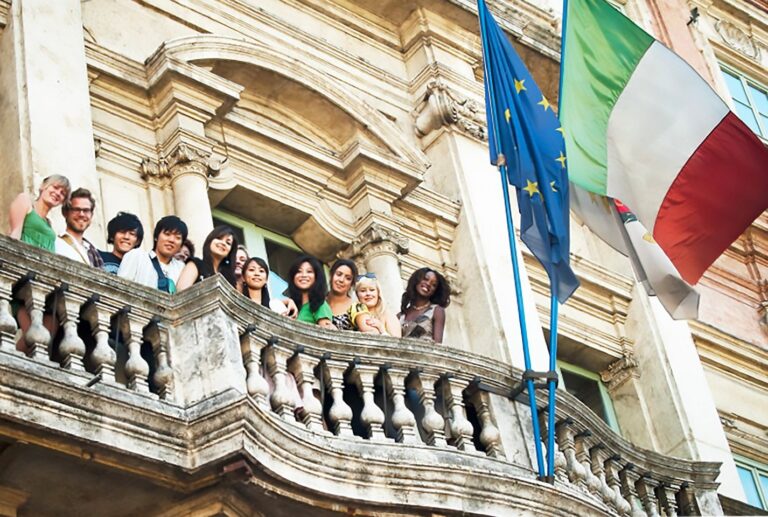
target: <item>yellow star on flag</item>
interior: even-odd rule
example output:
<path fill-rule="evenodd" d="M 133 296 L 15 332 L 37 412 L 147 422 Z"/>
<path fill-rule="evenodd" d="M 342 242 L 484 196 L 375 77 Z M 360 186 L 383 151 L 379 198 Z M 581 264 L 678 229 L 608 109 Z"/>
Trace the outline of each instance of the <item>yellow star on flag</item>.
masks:
<path fill-rule="evenodd" d="M 561 150 L 560 153 L 559 157 L 554 160 L 560 162 L 562 168 L 565 168 L 566 156 L 564 156 Z"/>
<path fill-rule="evenodd" d="M 554 192 L 558 192 L 558 190 L 556 188 L 556 183 L 555 181 L 551 181 L 550 184 L 551 190 Z"/>
<path fill-rule="evenodd" d="M 505 114 L 505 118 L 507 122 L 509 122 L 511 117 L 511 114 L 509 108 L 507 108 L 504 113 Z"/>
<path fill-rule="evenodd" d="M 528 185 L 522 189 L 527 192 L 528 192 L 530 197 L 533 197 L 534 194 L 538 194 L 541 195 L 539 190 L 538 187 L 538 182 L 530 182 L 532 181 L 526 179 L 527 184 Z"/>
<path fill-rule="evenodd" d="M 527 91 L 527 90 L 524 85 L 524 83 L 525 79 L 521 80 L 514 79 L 514 86 L 516 90 L 516 93 L 520 94 L 520 91 Z"/>
<path fill-rule="evenodd" d="M 536 104 L 543 106 L 543 107 L 545 111 L 549 108 L 550 108 L 550 105 L 546 98 L 543 96 L 542 95 L 542 100 L 538 103 Z"/>
<path fill-rule="evenodd" d="M 563 135 L 564 138 L 564 129 L 561 127 L 559 127 L 555 130 L 559 132 Z"/>

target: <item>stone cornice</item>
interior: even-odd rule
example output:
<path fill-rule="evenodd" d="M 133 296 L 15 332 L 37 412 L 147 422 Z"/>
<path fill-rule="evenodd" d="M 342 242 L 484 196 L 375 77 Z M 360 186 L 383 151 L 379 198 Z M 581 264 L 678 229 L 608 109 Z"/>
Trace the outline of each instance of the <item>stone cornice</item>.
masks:
<path fill-rule="evenodd" d="M 8 15 L 10 10 L 11 0 L 0 0 L 0 28 L 5 28 L 8 22 Z"/>

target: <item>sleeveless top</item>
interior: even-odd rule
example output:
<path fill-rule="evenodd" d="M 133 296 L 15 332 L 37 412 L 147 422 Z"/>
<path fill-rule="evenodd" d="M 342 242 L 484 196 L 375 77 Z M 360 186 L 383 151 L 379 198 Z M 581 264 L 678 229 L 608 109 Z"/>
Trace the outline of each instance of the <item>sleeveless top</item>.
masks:
<path fill-rule="evenodd" d="M 357 326 L 355 322 L 358 316 L 369 312 L 366 306 L 362 303 L 354 303 L 343 313 L 339 315 L 333 315 L 332 320 L 333 324 L 340 330 L 358 330 Z"/>
<path fill-rule="evenodd" d="M 21 241 L 38 247 L 53 252 L 55 251 L 55 245 L 56 235 L 54 231 L 47 220 L 41 216 L 33 209 L 25 217 L 23 224 L 21 236 Z"/>
<path fill-rule="evenodd" d="M 405 321 L 405 313 L 400 313 L 399 320 L 402 330 L 402 337 L 426 339 L 433 340 L 433 326 L 434 310 L 437 305 L 433 304 L 427 308 L 425 312 L 417 316 L 413 321 Z"/>

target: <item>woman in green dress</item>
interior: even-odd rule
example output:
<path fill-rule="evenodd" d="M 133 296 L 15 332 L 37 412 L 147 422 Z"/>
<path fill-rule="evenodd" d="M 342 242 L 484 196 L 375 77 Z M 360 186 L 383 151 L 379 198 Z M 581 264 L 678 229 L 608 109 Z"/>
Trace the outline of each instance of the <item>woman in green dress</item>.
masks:
<path fill-rule="evenodd" d="M 327 291 L 327 284 L 321 263 L 314 257 L 305 255 L 298 258 L 289 271 L 289 283 L 288 292 L 289 296 L 299 308 L 298 321 L 316 325 L 331 329 L 336 329 L 332 322 L 333 313 L 325 298 Z"/>
<path fill-rule="evenodd" d="M 37 199 L 33 201 L 30 195 L 26 192 L 20 193 L 10 205 L 9 216 L 9 223 L 10 229 L 9 236 L 35 246 L 54 252 L 56 235 L 48 219 L 50 210 L 63 204 L 67 201 L 70 193 L 70 183 L 66 177 L 59 175 L 52 175 L 44 179 L 40 187 Z"/>

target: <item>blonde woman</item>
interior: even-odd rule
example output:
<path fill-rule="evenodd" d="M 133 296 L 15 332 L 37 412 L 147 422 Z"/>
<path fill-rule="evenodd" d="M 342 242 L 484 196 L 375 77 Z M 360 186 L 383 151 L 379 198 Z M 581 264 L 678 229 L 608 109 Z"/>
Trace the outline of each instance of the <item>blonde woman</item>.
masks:
<path fill-rule="evenodd" d="M 366 306 L 370 315 L 366 321 L 367 325 L 376 331 L 380 334 L 396 337 L 401 337 L 401 326 L 396 316 L 385 309 L 383 301 L 381 297 L 381 287 L 374 273 L 367 273 L 359 276 L 356 285 L 356 292 L 358 300 Z"/>
<path fill-rule="evenodd" d="M 48 218 L 49 212 L 54 208 L 62 205 L 68 200 L 71 188 L 69 180 L 65 176 L 59 175 L 52 175 L 45 178 L 40 186 L 38 198 L 34 202 L 27 192 L 20 193 L 11 204 L 9 211 L 9 223 L 10 229 L 9 236 L 49 251 L 54 252 L 55 248 L 56 235 Z"/>

